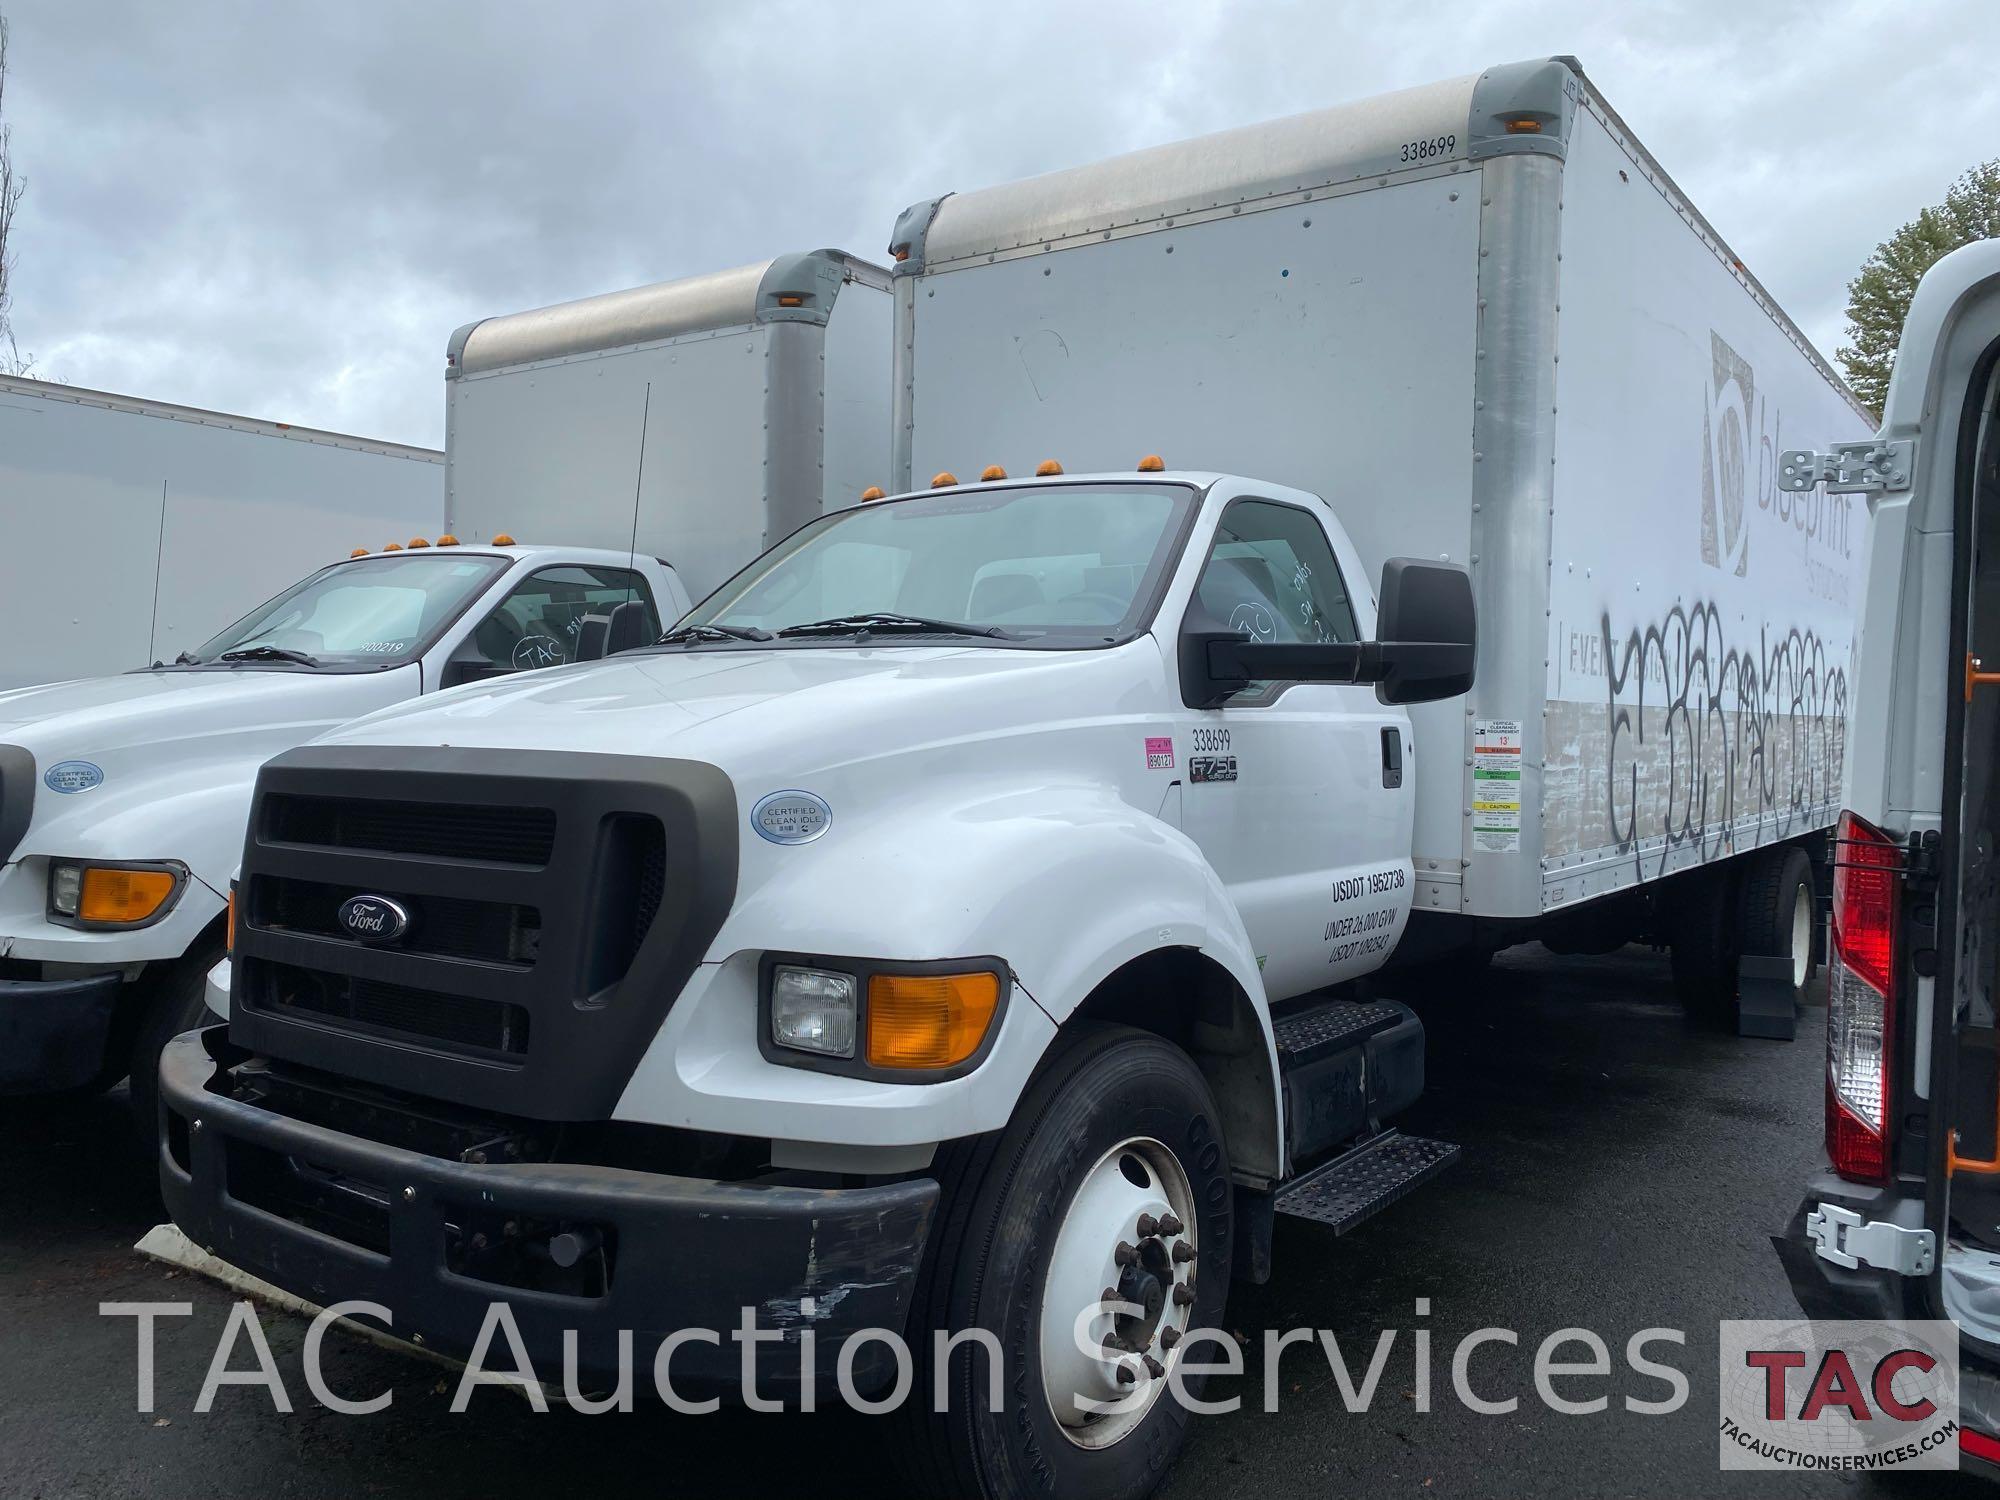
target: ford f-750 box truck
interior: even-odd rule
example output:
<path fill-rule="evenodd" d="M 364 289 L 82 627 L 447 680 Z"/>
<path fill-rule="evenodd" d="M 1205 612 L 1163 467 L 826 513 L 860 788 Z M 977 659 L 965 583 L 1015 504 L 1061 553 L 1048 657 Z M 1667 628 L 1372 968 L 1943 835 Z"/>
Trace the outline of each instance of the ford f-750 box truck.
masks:
<path fill-rule="evenodd" d="M 201 1016 L 205 975 L 222 952 L 225 901 L 258 764 L 328 727 L 424 693 L 586 657 L 657 637 L 690 603 L 681 558 L 714 581 L 824 504 L 823 465 L 846 483 L 885 437 L 889 360 L 885 274 L 839 253 L 822 251 L 480 322 L 451 337 L 446 372 L 452 540 L 390 530 L 362 476 L 335 561 L 210 639 L 185 637 L 150 670 L 0 694 L 0 1093 L 36 1093 L 134 1079 L 133 1104 L 150 1141 L 158 1047 Z M 209 571 L 226 576 L 238 552 L 218 542 Z"/>
<path fill-rule="evenodd" d="M 669 1391 L 847 1385 L 901 1407 L 911 1427 L 893 1446 L 929 1493 L 1141 1496 L 1171 1463 L 1190 1418 L 1171 1381 L 1213 1359 L 1231 1276 L 1268 1277 L 1276 1212 L 1348 1230 L 1446 1166 L 1456 1149 L 1390 1123 L 1422 1090 L 1423 1025 L 1406 1006 L 1343 989 L 1417 942 L 1412 913 L 1476 926 L 1465 946 L 1587 919 L 1675 884 L 1711 918 L 1700 954 L 1719 988 L 1735 945 L 1810 967 L 1813 906 L 1799 843 L 1831 815 L 1858 519 L 1824 496 L 1780 502 L 1761 454 L 1782 425 L 1861 426 L 1837 382 L 1566 61 L 1532 63 L 917 208 L 898 231 L 898 441 L 914 490 L 811 521 L 720 586 L 655 647 L 388 711 L 274 759 L 260 774 L 239 886 L 229 1025 L 177 1038 L 162 1056 L 162 1192 L 196 1244 L 311 1301 L 379 1303 L 398 1334 L 460 1356 L 504 1347 L 600 1390 L 634 1361 Z"/>
<path fill-rule="evenodd" d="M 11 645 L 0 659 L 0 690 L 137 668 L 191 648 L 328 557 L 342 555 L 358 540 L 436 534 L 444 518 L 441 455 L 431 450 L 29 379 L 0 376 L 0 633 Z M 88 543 L 89 579 L 49 560 L 75 554 Z"/>

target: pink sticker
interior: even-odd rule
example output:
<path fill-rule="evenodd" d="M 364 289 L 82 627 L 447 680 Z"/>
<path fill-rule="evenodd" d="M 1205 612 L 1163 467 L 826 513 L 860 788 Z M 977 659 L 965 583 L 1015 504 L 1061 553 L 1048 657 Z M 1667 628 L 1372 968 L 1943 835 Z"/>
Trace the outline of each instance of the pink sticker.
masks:
<path fill-rule="evenodd" d="M 1147 737 L 1145 741 L 1147 764 L 1148 769 L 1173 769 L 1175 764 L 1172 737 Z"/>

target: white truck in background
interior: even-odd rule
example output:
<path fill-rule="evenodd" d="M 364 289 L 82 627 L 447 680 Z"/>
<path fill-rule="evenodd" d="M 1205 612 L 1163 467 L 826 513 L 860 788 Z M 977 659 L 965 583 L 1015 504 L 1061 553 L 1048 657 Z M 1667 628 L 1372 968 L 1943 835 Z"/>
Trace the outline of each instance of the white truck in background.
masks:
<path fill-rule="evenodd" d="M 330 564 L 212 638 L 151 669 L 0 694 L 0 1093 L 38 1093 L 132 1080 L 135 1117 L 150 1143 L 158 1048 L 203 1017 L 206 974 L 223 955 L 224 907 L 258 765 L 271 756 L 343 722 L 425 693 L 601 655 L 654 639 L 690 605 L 688 586 L 662 554 L 686 558 L 712 582 L 821 509 L 826 465 L 846 484 L 886 462 L 887 300 L 880 271 L 826 251 L 483 321 L 451 336 L 446 363 L 452 516 L 480 531 L 410 538 Z"/>
<path fill-rule="evenodd" d="M 138 668 L 193 647 L 318 565 L 363 540 L 436 534 L 445 514 L 442 454 L 431 450 L 29 379 L 0 376 L 0 633 L 11 645 L 0 661 L 0 690 Z M 89 577 L 47 563 L 53 557 L 74 555 L 80 540 L 88 541 Z"/>
<path fill-rule="evenodd" d="M 601 1390 L 633 1364 L 685 1395 L 795 1392 L 806 1378 L 907 1398 L 897 1451 L 925 1493 L 1142 1497 L 1164 1476 L 1191 1416 L 1162 1390 L 1179 1365 L 1212 1359 L 1231 1277 L 1270 1277 L 1275 1213 L 1349 1230 L 1447 1166 L 1457 1148 L 1391 1126 L 1423 1088 L 1423 1025 L 1408 1007 L 1349 989 L 1409 945 L 1481 950 L 1525 932 L 1608 943 L 1643 927 L 1654 890 L 1729 906 L 1698 932 L 1711 999 L 1733 995 L 1736 950 L 1774 959 L 1797 990 L 1813 964 L 1809 842 L 1832 816 L 1858 521 L 1838 502 L 1780 506 L 1759 455 L 1780 422 L 1857 429 L 1848 395 L 1565 59 L 1534 62 L 912 209 L 895 234 L 898 465 L 914 490 L 816 519 L 727 580 L 655 647 L 376 714 L 264 766 L 243 857 L 228 1024 L 175 1039 L 161 1057 L 161 1187 L 175 1222 L 210 1253 L 313 1300 L 382 1303 L 396 1333 L 458 1357 L 499 1343 Z M 988 1333 L 954 1358 L 933 1336 Z"/>
<path fill-rule="evenodd" d="M 558 521 L 566 542 L 625 548 L 636 525 L 645 536 L 670 539 L 673 564 L 698 599 L 758 552 L 824 511 L 847 505 L 887 474 L 891 313 L 888 271 L 842 252 L 819 249 L 730 270 L 467 324 L 449 340 L 446 369 L 448 527 L 466 537 L 520 528 L 523 514 Z"/>

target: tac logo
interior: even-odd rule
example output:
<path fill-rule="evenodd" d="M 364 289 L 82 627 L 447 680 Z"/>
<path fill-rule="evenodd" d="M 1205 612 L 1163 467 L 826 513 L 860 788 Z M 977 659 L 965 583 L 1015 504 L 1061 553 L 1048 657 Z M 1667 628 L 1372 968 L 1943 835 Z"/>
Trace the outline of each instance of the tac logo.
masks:
<path fill-rule="evenodd" d="M 1830 1472 L 1862 1472 L 1878 1469 L 1955 1469 L 1958 1465 L 1958 1346 L 1956 1326 L 1948 1321 L 1733 1321 L 1720 1324 L 1720 1464 L 1723 1469 L 1800 1469 Z"/>

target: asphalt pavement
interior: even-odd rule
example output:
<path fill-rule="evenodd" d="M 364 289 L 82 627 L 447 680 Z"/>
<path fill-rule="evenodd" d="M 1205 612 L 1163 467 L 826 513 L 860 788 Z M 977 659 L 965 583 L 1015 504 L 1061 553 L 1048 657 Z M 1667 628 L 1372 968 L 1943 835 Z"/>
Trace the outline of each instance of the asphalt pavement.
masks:
<path fill-rule="evenodd" d="M 1307 1222 L 1279 1220 L 1274 1281 L 1234 1293 L 1227 1316 L 1252 1373 L 1211 1384 L 1209 1399 L 1242 1398 L 1241 1410 L 1201 1419 L 1164 1496 L 1373 1496 L 1955 1494 L 1954 1475 L 1907 1482 L 1718 1470 L 1718 1322 L 1797 1315 L 1768 1236 L 1784 1225 L 1819 1154 L 1824 1010 L 1807 1010 L 1794 1043 L 1744 1040 L 1690 1026 L 1672 1001 L 1665 958 L 1637 948 L 1599 959 L 1556 959 L 1531 946 L 1508 955 L 1469 993 L 1416 997 L 1429 1029 L 1430 1090 L 1406 1126 L 1464 1146 L 1454 1169 L 1343 1239 Z M 331 1389 L 353 1399 L 392 1389 L 393 1404 L 376 1416 L 339 1416 L 310 1399 L 300 1364 L 305 1323 L 267 1309 L 260 1315 L 295 1410 L 277 1414 L 263 1388 L 224 1387 L 207 1415 L 193 1409 L 232 1298 L 209 1282 L 138 1257 L 129 1247 L 160 1216 L 150 1174 L 131 1151 L 122 1093 L 59 1105 L 0 1105 L 0 1496 L 114 1496 L 667 1497 L 885 1494 L 887 1423 L 836 1409 L 810 1416 L 535 1413 L 514 1393 L 482 1389 L 462 1415 L 449 1412 L 456 1377 L 441 1368 L 335 1333 L 321 1360 Z M 1259 1367 L 1264 1330 L 1329 1330 L 1358 1379 L 1382 1333 L 1396 1330 L 1371 1408 L 1350 1414 L 1325 1356 L 1306 1344 L 1285 1352 L 1270 1412 Z M 1612 1375 L 1558 1379 L 1568 1398 L 1609 1397 L 1604 1413 L 1558 1415 L 1535 1394 L 1534 1350 L 1550 1333 L 1592 1328 L 1611 1350 Z M 110 1301 L 188 1301 L 195 1314 L 158 1325 L 154 1412 L 135 1412 L 135 1326 L 96 1311 Z M 1647 1356 L 1686 1373 L 1687 1402 L 1671 1415 L 1628 1412 L 1623 1401 L 1667 1398 L 1668 1383 L 1625 1362 L 1626 1340 L 1649 1327 L 1684 1330 L 1686 1346 L 1651 1343 Z M 1483 1343 L 1469 1368 L 1482 1399 L 1519 1398 L 1512 1414 L 1476 1414 L 1452 1394 L 1451 1353 L 1469 1332 L 1510 1329 L 1519 1344 Z M 1431 1346 L 1428 1412 L 1414 1350 L 1420 1328 Z"/>

